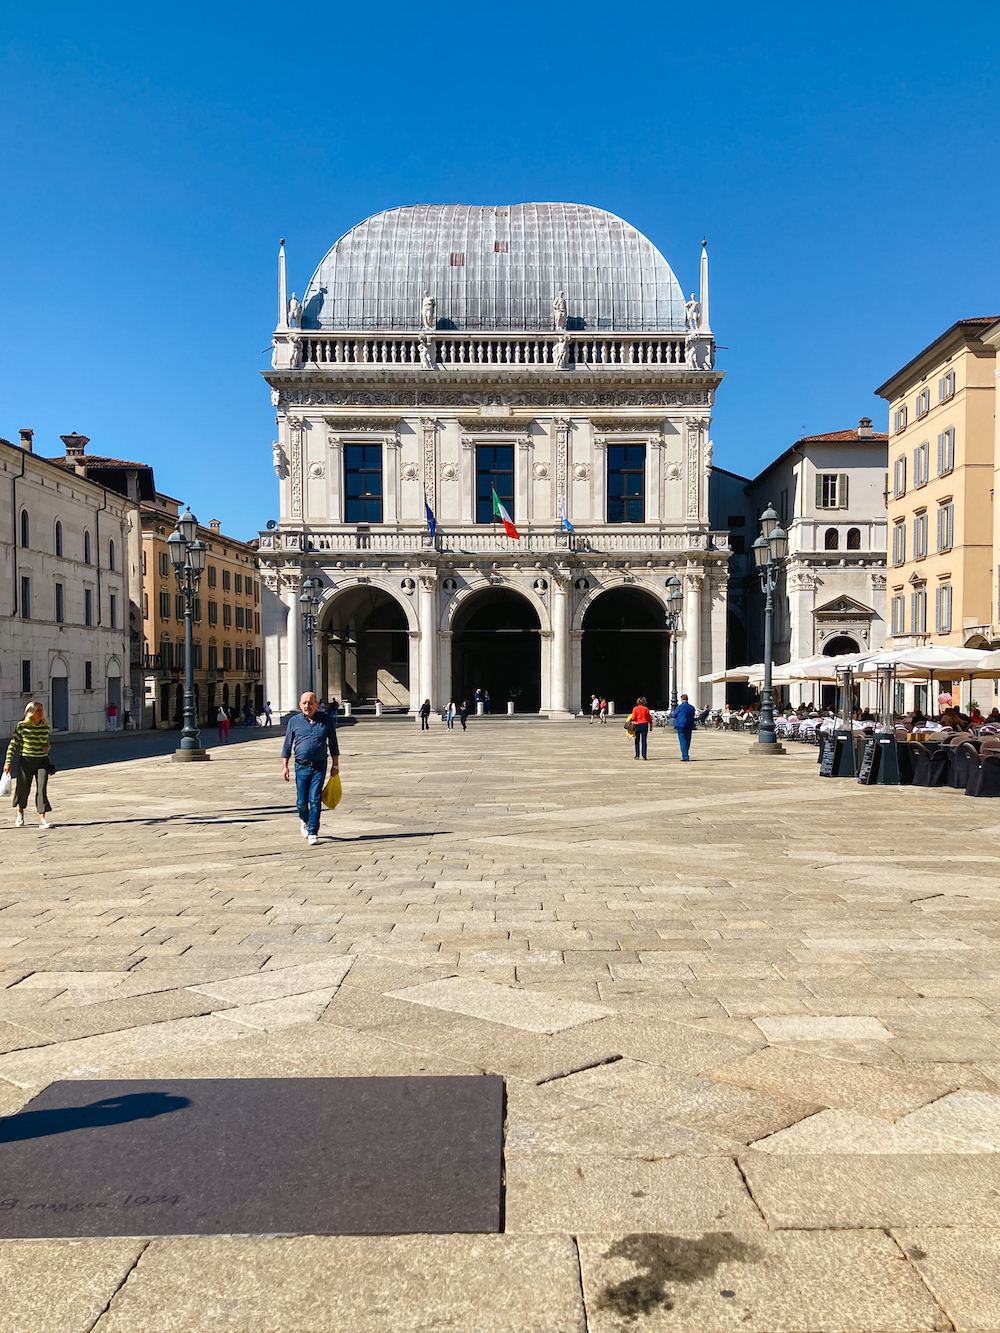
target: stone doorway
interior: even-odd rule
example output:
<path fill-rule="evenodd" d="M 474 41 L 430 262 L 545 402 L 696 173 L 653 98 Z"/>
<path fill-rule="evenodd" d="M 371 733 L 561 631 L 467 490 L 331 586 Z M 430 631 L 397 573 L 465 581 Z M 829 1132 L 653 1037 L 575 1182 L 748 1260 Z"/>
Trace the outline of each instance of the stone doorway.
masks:
<path fill-rule="evenodd" d="M 541 636 L 539 618 L 533 606 L 524 596 L 510 589 L 493 587 L 475 592 L 458 607 L 453 624 L 452 665 L 453 698 L 457 705 L 466 699 L 473 707 L 476 689 L 489 692 L 493 713 L 506 713 L 508 701 L 513 699 L 517 713 L 539 712 L 541 704 Z"/>
<path fill-rule="evenodd" d="M 650 708 L 666 708 L 669 702 L 670 637 L 665 627 L 665 608 L 651 592 L 635 587 L 620 587 L 601 593 L 589 606 L 583 620 L 580 707 L 588 713 L 592 693 L 614 702 L 618 712 L 629 712 L 638 697 L 646 697 Z"/>

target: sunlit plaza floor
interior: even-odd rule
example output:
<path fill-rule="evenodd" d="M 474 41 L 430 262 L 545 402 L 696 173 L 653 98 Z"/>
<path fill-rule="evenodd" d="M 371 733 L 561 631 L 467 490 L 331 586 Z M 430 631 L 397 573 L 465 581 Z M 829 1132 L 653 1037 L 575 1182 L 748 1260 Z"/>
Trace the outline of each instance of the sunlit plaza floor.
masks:
<path fill-rule="evenodd" d="M 58 772 L 51 785 L 53 829 L 0 827 L 0 1113 L 11 1115 L 53 1080 L 503 1074 L 507 1090 L 505 1229 L 497 1235 L 151 1237 L 0 1242 L 1 1325 L 13 1333 L 330 1333 L 576 1333 L 621 1330 L 1000 1330 L 1000 806 L 949 790 L 869 788 L 819 777 L 815 749 L 792 747 L 786 758 L 752 758 L 747 737 L 696 732 L 691 765 L 681 765 L 673 733 L 653 732 L 647 763 L 636 762 L 620 723 L 472 720 L 467 733 L 373 720 L 342 730 L 344 802 L 324 818 L 320 845 L 306 847 L 279 767 L 279 733 L 213 751 L 211 764 L 176 765 L 162 754 Z"/>

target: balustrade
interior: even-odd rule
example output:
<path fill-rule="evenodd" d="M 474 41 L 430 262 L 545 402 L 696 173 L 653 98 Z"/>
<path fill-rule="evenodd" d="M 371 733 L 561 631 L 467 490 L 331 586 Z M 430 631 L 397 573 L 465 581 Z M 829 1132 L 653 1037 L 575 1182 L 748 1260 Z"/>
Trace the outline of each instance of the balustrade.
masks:
<path fill-rule="evenodd" d="M 435 363 L 444 366 L 556 366 L 558 336 L 513 336 L 443 335 L 439 332 L 430 342 Z M 299 341 L 300 362 L 305 368 L 347 364 L 420 366 L 422 344 L 417 336 L 392 336 L 314 335 L 307 332 Z M 629 336 L 599 337 L 587 335 L 568 338 L 567 366 L 636 367 L 686 365 L 686 345 L 684 337 Z"/>

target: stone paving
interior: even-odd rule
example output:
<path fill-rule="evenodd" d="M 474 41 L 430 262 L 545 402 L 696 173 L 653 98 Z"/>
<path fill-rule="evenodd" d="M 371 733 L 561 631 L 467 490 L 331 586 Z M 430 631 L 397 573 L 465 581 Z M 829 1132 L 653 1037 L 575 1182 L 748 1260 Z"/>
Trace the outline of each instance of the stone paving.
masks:
<path fill-rule="evenodd" d="M 1000 1330 L 1000 807 L 947 790 L 867 788 L 819 777 L 813 749 L 795 749 L 784 759 L 750 758 L 743 737 L 697 732 L 692 765 L 680 765 L 673 734 L 654 732 L 648 764 L 636 763 L 621 727 L 474 719 L 467 734 L 370 721 L 342 732 L 345 798 L 315 849 L 305 847 L 279 771 L 277 734 L 214 752 L 211 765 L 174 765 L 161 755 L 58 773 L 52 784 L 54 829 L 0 829 L 0 1113 L 11 1114 L 53 1079 L 502 1073 L 508 1082 L 505 1234 L 486 1236 L 153 1238 L 0 1242 L 0 1296 L 9 1333 L 431 1333 L 718 1333 Z"/>

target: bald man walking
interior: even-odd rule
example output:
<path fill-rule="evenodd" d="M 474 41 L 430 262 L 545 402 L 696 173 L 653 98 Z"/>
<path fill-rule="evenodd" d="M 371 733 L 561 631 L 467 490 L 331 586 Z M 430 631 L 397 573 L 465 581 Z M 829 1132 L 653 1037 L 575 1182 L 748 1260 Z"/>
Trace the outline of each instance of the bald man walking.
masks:
<path fill-rule="evenodd" d="M 307 691 L 300 696 L 300 712 L 289 719 L 282 751 L 282 776 L 285 781 L 290 781 L 289 760 L 294 752 L 298 812 L 301 832 L 311 846 L 318 844 L 322 795 L 326 774 L 327 752 L 331 757 L 333 774 L 339 773 L 339 747 L 334 719 L 319 709 L 316 694 Z"/>

